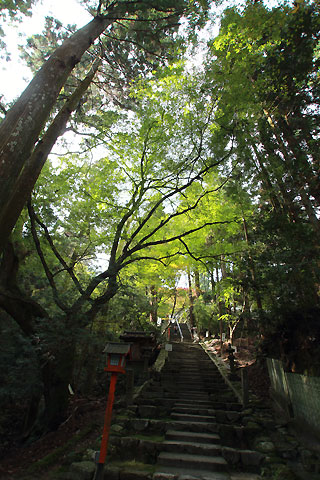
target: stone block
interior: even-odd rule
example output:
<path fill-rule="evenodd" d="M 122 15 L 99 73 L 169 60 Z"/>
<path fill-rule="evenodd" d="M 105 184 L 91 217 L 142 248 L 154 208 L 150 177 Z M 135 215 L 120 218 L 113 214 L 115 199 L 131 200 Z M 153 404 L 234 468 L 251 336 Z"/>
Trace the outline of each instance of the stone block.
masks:
<path fill-rule="evenodd" d="M 106 465 L 104 469 L 104 480 L 119 480 L 120 473 L 120 469 L 118 467 L 110 466 Z"/>
<path fill-rule="evenodd" d="M 110 426 L 110 433 L 119 433 L 123 432 L 124 428 L 122 425 L 116 424 L 114 424 Z"/>
<path fill-rule="evenodd" d="M 134 452 L 137 448 L 139 443 L 139 439 L 131 437 L 122 437 L 121 440 L 121 448 L 126 456 L 134 454 Z"/>
<path fill-rule="evenodd" d="M 157 420 L 152 420 L 152 418 L 149 422 L 150 429 L 157 434 L 161 434 L 165 432 L 167 427 L 167 423 L 165 421 Z"/>
<path fill-rule="evenodd" d="M 234 465 L 240 462 L 240 453 L 238 450 L 231 448 L 224 447 L 221 451 L 223 457 L 228 463 L 229 464 Z"/>
<path fill-rule="evenodd" d="M 218 430 L 219 436 L 220 434 L 222 444 L 223 444 L 229 447 L 244 448 L 245 448 L 244 443 L 243 428 L 230 425 L 219 425 Z"/>
<path fill-rule="evenodd" d="M 240 473 L 232 473 L 230 476 L 230 480 L 261 480 L 261 478 L 259 475 L 252 473 L 244 473 L 238 472 Z"/>
<path fill-rule="evenodd" d="M 239 421 L 240 417 L 241 419 L 241 414 L 239 412 L 233 411 L 229 411 L 231 412 L 227 412 L 226 416 L 228 420 L 229 421 L 234 423 L 235 422 Z"/>
<path fill-rule="evenodd" d="M 242 450 L 241 453 L 241 461 L 243 465 L 248 466 L 258 466 L 261 464 L 265 457 L 262 453 L 249 450 Z"/>
<path fill-rule="evenodd" d="M 153 480 L 177 480 L 177 475 L 171 473 L 167 473 L 157 472 L 153 475 Z"/>
<path fill-rule="evenodd" d="M 219 410 L 217 410 L 215 414 L 216 420 L 219 423 L 226 423 L 226 412 Z"/>
<path fill-rule="evenodd" d="M 183 474 L 184 475 L 180 475 L 177 480 L 198 480 L 198 478 L 191 475 Z"/>
<path fill-rule="evenodd" d="M 92 449 L 87 449 L 84 454 L 82 458 L 83 461 L 95 461 L 96 455 L 96 451 Z"/>
<path fill-rule="evenodd" d="M 70 472 L 75 475 L 73 476 L 78 480 L 91 480 L 94 474 L 96 466 L 94 462 L 88 461 L 83 461 L 81 462 L 76 462 L 72 464 L 71 463 Z"/>
<path fill-rule="evenodd" d="M 148 405 L 140 405 L 138 408 L 138 413 L 140 417 L 145 418 L 156 418 L 157 416 L 157 408 L 156 406 Z"/>
<path fill-rule="evenodd" d="M 141 470 L 120 470 L 119 480 L 151 480 L 152 478 L 152 473 Z"/>
<path fill-rule="evenodd" d="M 276 449 L 274 444 L 272 441 L 268 440 L 260 440 L 256 442 L 255 443 L 255 448 L 260 452 L 268 454 L 274 453 Z"/>
<path fill-rule="evenodd" d="M 140 432 L 145 430 L 147 429 L 149 425 L 149 421 L 145 419 L 136 419 L 132 421 L 132 428 L 136 431 Z"/>

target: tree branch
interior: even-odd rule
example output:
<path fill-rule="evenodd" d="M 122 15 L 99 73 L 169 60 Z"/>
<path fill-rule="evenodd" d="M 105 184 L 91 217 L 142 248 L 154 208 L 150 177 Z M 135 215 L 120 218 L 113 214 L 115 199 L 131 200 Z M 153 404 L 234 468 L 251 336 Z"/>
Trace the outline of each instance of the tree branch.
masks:
<path fill-rule="evenodd" d="M 52 250 L 52 251 L 58 260 L 61 264 L 63 268 L 69 275 L 73 281 L 78 291 L 82 294 L 84 291 L 79 281 L 75 275 L 72 266 L 69 266 L 60 254 L 54 244 L 50 234 L 47 227 L 46 226 L 40 219 L 36 214 L 33 208 L 32 207 L 33 213 L 33 215 L 35 220 L 38 224 L 44 230 L 45 236 Z"/>
<path fill-rule="evenodd" d="M 42 250 L 39 238 L 38 237 L 35 225 L 36 219 L 36 215 L 30 200 L 29 200 L 27 204 L 31 225 L 31 231 L 32 235 L 38 255 L 43 266 L 46 276 L 51 287 L 53 292 L 53 297 L 58 307 L 65 312 L 69 310 L 67 306 L 60 300 L 57 289 L 54 279 L 53 275 L 49 268 Z"/>

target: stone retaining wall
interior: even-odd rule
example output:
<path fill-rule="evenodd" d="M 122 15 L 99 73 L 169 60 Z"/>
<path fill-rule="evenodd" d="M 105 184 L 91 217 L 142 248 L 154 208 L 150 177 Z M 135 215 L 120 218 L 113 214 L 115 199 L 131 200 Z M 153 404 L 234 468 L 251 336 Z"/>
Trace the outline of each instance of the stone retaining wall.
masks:
<path fill-rule="evenodd" d="M 281 361 L 268 358 L 267 361 L 268 370 L 271 383 L 272 393 L 275 399 L 281 407 L 286 409 L 288 413 L 301 423 L 304 423 L 320 437 L 320 377 L 305 376 L 298 374 L 285 372 Z"/>

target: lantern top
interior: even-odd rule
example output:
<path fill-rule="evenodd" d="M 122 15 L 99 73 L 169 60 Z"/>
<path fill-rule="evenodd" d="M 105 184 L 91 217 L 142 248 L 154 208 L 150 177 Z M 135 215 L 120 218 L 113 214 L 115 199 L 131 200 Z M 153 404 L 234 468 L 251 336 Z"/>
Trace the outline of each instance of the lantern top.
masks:
<path fill-rule="evenodd" d="M 116 354 L 125 355 L 129 354 L 130 349 L 130 345 L 125 343 L 107 343 L 103 351 L 104 353 L 111 354 Z"/>

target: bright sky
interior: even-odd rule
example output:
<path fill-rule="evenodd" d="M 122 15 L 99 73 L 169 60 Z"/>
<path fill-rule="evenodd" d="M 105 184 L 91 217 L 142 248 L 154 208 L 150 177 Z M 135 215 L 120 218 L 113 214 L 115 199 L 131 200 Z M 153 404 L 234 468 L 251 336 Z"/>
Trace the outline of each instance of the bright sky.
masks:
<path fill-rule="evenodd" d="M 33 9 L 33 13 L 32 17 L 24 17 L 23 23 L 12 22 L 12 24 L 4 25 L 4 30 L 6 34 L 5 40 L 7 48 L 11 55 L 11 61 L 7 62 L 1 62 L 0 72 L 1 84 L 0 96 L 3 95 L 6 101 L 11 101 L 20 95 L 31 79 L 32 75 L 19 59 L 18 45 L 23 45 L 27 37 L 33 34 L 41 33 L 43 29 L 45 16 L 52 16 L 61 21 L 63 25 L 72 24 L 76 24 L 80 27 L 86 24 L 92 18 L 88 12 L 75 0 L 43 0 L 37 3 Z"/>

